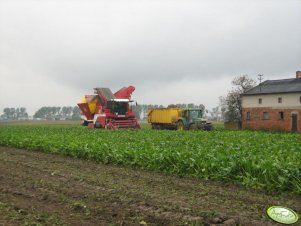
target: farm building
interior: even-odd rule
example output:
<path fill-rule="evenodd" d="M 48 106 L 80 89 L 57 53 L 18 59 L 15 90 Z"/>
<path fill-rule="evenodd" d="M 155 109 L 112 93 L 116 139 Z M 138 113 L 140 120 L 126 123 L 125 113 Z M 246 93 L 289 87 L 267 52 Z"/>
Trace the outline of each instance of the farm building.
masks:
<path fill-rule="evenodd" d="M 242 94 L 242 129 L 258 129 L 279 130 L 286 131 L 301 132 L 301 71 L 296 71 L 296 78 L 276 80 L 268 80 Z"/>

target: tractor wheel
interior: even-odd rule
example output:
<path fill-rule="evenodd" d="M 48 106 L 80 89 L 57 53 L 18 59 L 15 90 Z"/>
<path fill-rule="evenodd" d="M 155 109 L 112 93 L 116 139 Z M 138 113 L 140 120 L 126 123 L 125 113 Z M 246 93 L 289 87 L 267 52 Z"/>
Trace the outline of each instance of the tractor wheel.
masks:
<path fill-rule="evenodd" d="M 182 121 L 178 121 L 177 126 L 177 130 L 184 130 L 184 125 Z"/>
<path fill-rule="evenodd" d="M 189 130 L 197 130 L 197 127 L 195 123 L 191 124 L 190 123 Z"/>
<path fill-rule="evenodd" d="M 204 126 L 204 130 L 209 131 L 213 130 L 213 128 L 212 124 L 207 124 Z"/>

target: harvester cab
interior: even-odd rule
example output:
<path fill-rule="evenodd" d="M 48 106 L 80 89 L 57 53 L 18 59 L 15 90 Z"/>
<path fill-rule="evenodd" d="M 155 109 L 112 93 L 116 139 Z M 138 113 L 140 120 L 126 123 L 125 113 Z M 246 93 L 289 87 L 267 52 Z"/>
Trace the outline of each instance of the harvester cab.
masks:
<path fill-rule="evenodd" d="M 108 109 L 110 109 L 112 113 L 118 116 L 123 115 L 124 117 L 127 113 L 129 104 L 130 101 L 127 99 L 113 99 L 109 101 L 108 100 L 107 105 Z"/>

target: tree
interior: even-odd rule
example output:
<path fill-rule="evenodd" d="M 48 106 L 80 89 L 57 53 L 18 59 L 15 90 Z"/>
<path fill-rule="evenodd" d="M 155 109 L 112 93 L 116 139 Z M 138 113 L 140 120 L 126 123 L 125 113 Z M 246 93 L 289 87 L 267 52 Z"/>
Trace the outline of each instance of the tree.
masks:
<path fill-rule="evenodd" d="M 16 109 L 14 108 L 10 108 L 10 114 L 9 118 L 11 119 L 15 119 L 16 117 Z"/>
<path fill-rule="evenodd" d="M 253 79 L 248 77 L 248 75 L 243 75 L 233 79 L 232 84 L 233 85 L 232 89 L 227 95 L 227 97 L 223 98 L 224 97 L 220 97 L 220 107 L 224 107 L 225 116 L 225 120 L 228 121 L 236 121 L 240 123 L 241 123 L 241 113 L 242 107 L 241 98 L 241 94 L 252 88 L 256 85 L 256 81 Z"/>
<path fill-rule="evenodd" d="M 78 106 L 74 106 L 72 110 L 72 119 L 75 120 L 79 120 L 80 118 L 80 110 Z"/>
<path fill-rule="evenodd" d="M 16 114 L 15 119 L 19 119 L 20 117 L 20 113 L 21 113 L 19 108 L 16 108 Z"/>
<path fill-rule="evenodd" d="M 22 119 L 27 119 L 28 117 L 28 113 L 27 115 L 26 109 L 25 107 L 15 108 L 9 108 L 7 107 L 3 109 L 3 113 L 5 114 L 1 115 L 1 118 L 6 119 L 16 120 L 17 118 L 17 120 Z"/>
<path fill-rule="evenodd" d="M 219 120 L 220 111 L 219 106 L 212 108 L 211 112 L 210 110 L 211 118 L 211 119 L 216 121 Z"/>
<path fill-rule="evenodd" d="M 10 108 L 4 108 L 3 112 L 6 119 L 9 119 L 10 117 Z"/>
<path fill-rule="evenodd" d="M 35 118 L 46 118 L 47 111 L 47 107 L 43 107 L 39 109 L 38 109 L 33 116 Z"/>
<path fill-rule="evenodd" d="M 61 115 L 61 107 L 56 107 L 57 116 L 60 117 Z"/>
<path fill-rule="evenodd" d="M 24 116 L 26 112 L 26 108 L 25 107 L 21 107 L 20 110 L 21 116 Z"/>
<path fill-rule="evenodd" d="M 220 96 L 219 99 L 219 104 L 221 115 L 221 119 L 225 121 L 226 117 L 227 106 L 226 97 Z"/>
<path fill-rule="evenodd" d="M 71 119 L 73 110 L 73 107 L 71 106 L 67 106 L 67 118 L 70 119 Z"/>
<path fill-rule="evenodd" d="M 27 119 L 28 117 L 28 113 L 27 115 L 26 108 L 24 107 L 19 108 L 21 109 L 17 108 L 18 111 L 19 109 L 18 119 Z"/>
<path fill-rule="evenodd" d="M 204 113 L 205 111 L 205 105 L 201 104 L 197 107 L 200 108 Z"/>
<path fill-rule="evenodd" d="M 68 111 L 68 110 L 67 106 L 63 106 L 61 111 L 64 118 L 65 117 L 66 118 Z"/>

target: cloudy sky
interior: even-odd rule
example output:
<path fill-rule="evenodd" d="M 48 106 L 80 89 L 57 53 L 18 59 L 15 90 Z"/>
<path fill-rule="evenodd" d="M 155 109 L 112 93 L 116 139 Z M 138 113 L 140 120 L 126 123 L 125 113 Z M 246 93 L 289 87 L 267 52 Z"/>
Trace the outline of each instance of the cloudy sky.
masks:
<path fill-rule="evenodd" d="M 264 79 L 294 78 L 296 70 L 301 70 L 301 0 L 194 0 L 53 0 L 0 0 L 0 112 L 5 107 L 15 107 L 26 106 L 30 115 L 41 106 L 52 106 L 75 105 L 82 95 L 92 93 L 94 87 L 110 87 L 113 92 L 124 86 L 133 85 L 137 88 L 132 97 L 140 103 L 152 104 L 189 103 L 203 104 L 209 109 L 218 105 L 218 96 L 225 95 L 231 88 L 231 79 L 244 73 L 257 80 L 257 74 L 264 74 Z"/>

